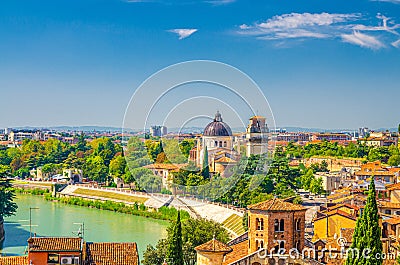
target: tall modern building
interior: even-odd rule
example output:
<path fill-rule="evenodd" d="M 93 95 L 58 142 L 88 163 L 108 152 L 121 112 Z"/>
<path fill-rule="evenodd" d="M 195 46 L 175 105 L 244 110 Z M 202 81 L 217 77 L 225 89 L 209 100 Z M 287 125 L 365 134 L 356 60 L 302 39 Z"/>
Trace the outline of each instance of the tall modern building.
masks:
<path fill-rule="evenodd" d="M 167 127 L 165 126 L 151 126 L 150 129 L 150 134 L 154 137 L 159 137 L 163 136 L 167 134 Z"/>

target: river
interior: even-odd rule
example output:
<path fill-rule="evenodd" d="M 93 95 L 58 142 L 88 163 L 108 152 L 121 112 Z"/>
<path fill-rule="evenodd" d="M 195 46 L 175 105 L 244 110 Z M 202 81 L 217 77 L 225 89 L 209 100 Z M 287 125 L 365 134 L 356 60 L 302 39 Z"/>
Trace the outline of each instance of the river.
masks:
<path fill-rule="evenodd" d="M 3 245 L 2 253 L 9 255 L 24 255 L 29 235 L 29 207 L 40 208 L 32 210 L 32 232 L 37 234 L 37 236 L 74 236 L 74 232 L 78 231 L 80 226 L 73 223 L 84 223 L 85 227 L 84 237 L 86 241 L 93 242 L 136 242 L 139 250 L 140 258 L 142 258 L 147 245 L 150 244 L 154 245 L 159 239 L 166 236 L 167 221 L 156 220 L 148 218 L 78 206 L 68 205 L 56 202 L 50 202 L 39 196 L 29 195 L 17 195 L 15 201 L 18 205 L 18 210 L 15 216 L 5 218 L 5 224 L 6 238 Z"/>

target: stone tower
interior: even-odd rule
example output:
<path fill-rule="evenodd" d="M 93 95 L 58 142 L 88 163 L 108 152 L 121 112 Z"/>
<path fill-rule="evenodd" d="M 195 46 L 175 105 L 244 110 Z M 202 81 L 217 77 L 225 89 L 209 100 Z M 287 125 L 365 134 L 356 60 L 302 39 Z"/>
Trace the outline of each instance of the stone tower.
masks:
<path fill-rule="evenodd" d="M 232 251 L 232 248 L 225 244 L 215 239 L 213 239 L 199 246 L 195 247 L 195 249 L 197 253 L 197 265 L 220 265 L 223 263 L 224 257 L 226 254 Z"/>
<path fill-rule="evenodd" d="M 300 205 L 290 203 L 280 199 L 275 198 L 270 200 L 248 206 L 248 238 L 249 242 L 248 247 L 249 248 L 248 253 L 252 253 L 261 248 L 278 253 L 278 249 L 285 249 L 286 254 L 293 248 L 302 251 L 304 246 L 305 213 L 307 209 Z"/>
<path fill-rule="evenodd" d="M 247 143 L 246 146 L 246 154 L 248 157 L 253 154 L 255 155 L 267 153 L 268 142 L 268 138 L 267 134 L 268 132 L 268 128 L 266 124 L 266 118 L 261 116 L 254 116 L 249 119 L 250 121 L 248 127 L 247 125 L 246 134 Z"/>

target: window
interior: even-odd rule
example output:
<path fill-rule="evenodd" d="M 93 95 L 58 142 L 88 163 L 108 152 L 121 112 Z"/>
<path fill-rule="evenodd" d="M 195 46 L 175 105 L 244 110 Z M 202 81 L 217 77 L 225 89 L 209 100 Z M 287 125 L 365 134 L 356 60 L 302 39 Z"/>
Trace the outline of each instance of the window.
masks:
<path fill-rule="evenodd" d="M 262 239 L 260 242 L 260 249 L 263 249 L 264 247 L 264 242 Z"/>
<path fill-rule="evenodd" d="M 260 231 L 264 230 L 264 222 L 263 218 L 256 218 L 256 229 Z"/>
<path fill-rule="evenodd" d="M 385 214 L 389 214 L 390 215 L 391 214 L 391 210 L 385 210 Z"/>
<path fill-rule="evenodd" d="M 279 231 L 283 232 L 284 230 L 284 221 L 282 218 L 280 221 Z"/>
<path fill-rule="evenodd" d="M 285 242 L 283 241 L 282 240 L 279 244 L 280 249 L 284 249 L 285 247 Z"/>
<path fill-rule="evenodd" d="M 54 264 L 58 264 L 59 262 L 59 255 L 54 253 L 49 253 L 48 255 L 48 259 L 47 263 Z"/>
<path fill-rule="evenodd" d="M 218 147 L 218 141 L 215 141 L 215 145 L 213 146 Z"/>
<path fill-rule="evenodd" d="M 227 147 L 227 143 L 228 142 L 224 141 L 224 147 Z"/>
<path fill-rule="evenodd" d="M 275 219 L 274 224 L 274 231 L 277 232 L 279 231 L 279 223 L 278 219 Z"/>
<path fill-rule="evenodd" d="M 300 231 L 301 229 L 301 219 L 296 219 L 296 223 L 295 227 L 296 231 Z"/>
<path fill-rule="evenodd" d="M 219 147 L 222 147 L 222 141 L 219 141 Z"/>

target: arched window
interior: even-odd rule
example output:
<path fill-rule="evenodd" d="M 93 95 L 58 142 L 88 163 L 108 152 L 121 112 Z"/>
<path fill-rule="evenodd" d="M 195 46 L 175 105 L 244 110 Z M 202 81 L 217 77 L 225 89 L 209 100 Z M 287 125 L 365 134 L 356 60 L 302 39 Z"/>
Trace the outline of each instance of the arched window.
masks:
<path fill-rule="evenodd" d="M 260 243 L 260 249 L 263 249 L 264 247 L 264 241 L 261 240 Z"/>
<path fill-rule="evenodd" d="M 284 221 L 282 218 L 280 221 L 279 231 L 284 231 Z"/>
<path fill-rule="evenodd" d="M 280 249 L 284 249 L 285 247 L 285 243 L 286 242 L 282 241 L 279 243 L 279 247 Z"/>
<path fill-rule="evenodd" d="M 219 141 L 219 147 L 222 147 L 222 141 Z"/>
<path fill-rule="evenodd" d="M 299 252 L 300 250 L 300 241 L 296 241 L 296 247 L 295 247 Z"/>
<path fill-rule="evenodd" d="M 300 231 L 301 229 L 301 219 L 296 219 L 296 226 L 295 224 L 296 231 Z"/>
<path fill-rule="evenodd" d="M 277 219 L 275 219 L 274 224 L 274 230 L 275 232 L 279 231 L 279 220 Z"/>
<path fill-rule="evenodd" d="M 259 244 L 258 240 L 255 241 L 256 245 L 256 249 L 259 249 Z"/>
<path fill-rule="evenodd" d="M 218 147 L 218 141 L 215 141 L 215 145 L 213 146 Z"/>
<path fill-rule="evenodd" d="M 228 142 L 224 141 L 224 147 L 227 147 L 227 143 Z"/>

